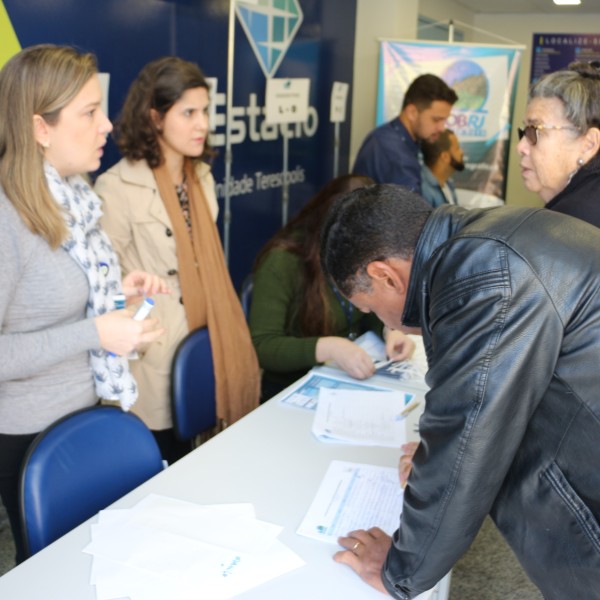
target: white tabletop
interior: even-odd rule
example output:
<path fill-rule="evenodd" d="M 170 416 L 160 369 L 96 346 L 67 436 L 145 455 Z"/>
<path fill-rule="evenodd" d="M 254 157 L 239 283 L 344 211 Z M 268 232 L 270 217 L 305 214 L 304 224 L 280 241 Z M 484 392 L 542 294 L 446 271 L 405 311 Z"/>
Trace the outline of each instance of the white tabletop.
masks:
<path fill-rule="evenodd" d="M 350 569 L 333 561 L 332 556 L 338 547 L 298 535 L 296 531 L 313 499 L 330 463 L 334 459 L 394 467 L 398 465 L 399 451 L 395 449 L 319 443 L 310 432 L 314 412 L 284 405 L 274 399 L 264 404 L 241 420 L 117 502 L 112 507 L 129 508 L 151 492 L 202 504 L 250 502 L 256 507 L 257 518 L 285 527 L 278 538 L 303 559 L 306 565 L 245 593 L 238 597 L 248 600 L 284 599 L 294 600 L 343 598 L 347 600 L 381 599 L 385 596 L 368 586 Z M 88 584 L 92 558 L 81 550 L 91 541 L 88 521 L 0 578 L 0 598 L 8 600 L 95 600 L 94 587 Z M 415 439 L 414 425 L 419 417 L 414 410 L 407 418 L 408 437 Z M 447 596 L 447 585 L 440 585 L 432 597 L 442 600 Z"/>

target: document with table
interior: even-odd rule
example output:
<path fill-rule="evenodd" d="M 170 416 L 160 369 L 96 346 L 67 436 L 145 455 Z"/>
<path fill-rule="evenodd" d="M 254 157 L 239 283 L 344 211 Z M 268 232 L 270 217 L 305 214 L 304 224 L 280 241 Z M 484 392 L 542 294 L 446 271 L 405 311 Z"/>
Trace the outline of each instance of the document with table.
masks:
<path fill-rule="evenodd" d="M 337 545 L 337 539 L 356 529 L 367 529 L 377 526 L 390 535 L 398 528 L 402 507 L 403 493 L 399 484 L 397 468 L 346 462 L 334 460 L 330 465 L 311 505 L 298 530 L 298 534 Z"/>
<path fill-rule="evenodd" d="M 376 445 L 399 449 L 406 440 L 406 430 L 405 417 L 407 413 L 417 401 L 414 393 L 402 391 L 363 391 L 325 388 L 320 390 L 312 430 L 319 441 L 330 443 L 347 443 L 359 445 Z"/>

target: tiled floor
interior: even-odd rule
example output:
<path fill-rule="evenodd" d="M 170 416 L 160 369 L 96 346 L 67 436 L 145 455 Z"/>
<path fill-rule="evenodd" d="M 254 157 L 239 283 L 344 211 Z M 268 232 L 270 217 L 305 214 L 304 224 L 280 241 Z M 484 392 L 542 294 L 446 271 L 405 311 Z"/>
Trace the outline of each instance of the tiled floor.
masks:
<path fill-rule="evenodd" d="M 15 552 L 10 527 L 4 507 L 0 501 L 0 575 L 4 574 L 14 566 L 14 556 Z"/>
<path fill-rule="evenodd" d="M 542 595 L 527 577 L 510 549 L 501 536 L 491 519 L 487 518 L 469 550 L 458 562 L 453 569 L 451 580 L 450 600 L 542 600 Z"/>

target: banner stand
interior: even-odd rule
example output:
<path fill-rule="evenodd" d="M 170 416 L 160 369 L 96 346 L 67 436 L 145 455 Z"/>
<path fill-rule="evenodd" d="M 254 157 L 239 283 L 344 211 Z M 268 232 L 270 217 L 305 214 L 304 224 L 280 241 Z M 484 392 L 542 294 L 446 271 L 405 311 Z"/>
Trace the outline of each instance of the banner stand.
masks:
<path fill-rule="evenodd" d="M 231 128 L 233 120 L 233 85 L 235 37 L 235 2 L 231 1 L 229 9 L 228 32 L 227 77 L 227 84 L 225 150 L 224 207 L 223 227 L 224 227 L 223 243 L 225 260 L 226 265 L 229 266 L 230 237 L 230 232 L 232 216 L 231 207 L 231 187 L 232 159 Z"/>
<path fill-rule="evenodd" d="M 337 177 L 339 173 L 340 134 L 340 123 L 345 122 L 346 118 L 346 108 L 349 89 L 349 84 L 344 82 L 334 81 L 332 88 L 330 106 L 330 122 L 334 122 L 334 146 L 333 169 L 333 178 Z"/>
<path fill-rule="evenodd" d="M 288 160 L 289 138 L 287 127 L 284 133 L 282 130 L 283 144 L 283 166 L 282 173 L 283 171 L 282 194 L 282 226 L 285 226 L 288 220 L 289 204 L 289 193 L 288 166 L 289 158 Z"/>
<path fill-rule="evenodd" d="M 340 141 L 340 123 L 335 121 L 334 128 L 334 146 L 333 169 L 333 178 L 337 177 L 339 173 L 339 163 Z"/>
<path fill-rule="evenodd" d="M 268 78 L 266 83 L 265 104 L 265 122 L 271 124 L 278 124 L 283 140 L 282 198 L 281 204 L 282 208 L 282 226 L 288 222 L 289 203 L 289 187 L 288 168 L 289 141 L 290 133 L 288 125 L 297 125 L 308 120 L 309 95 L 310 87 L 310 78 Z"/>
<path fill-rule="evenodd" d="M 447 121 L 447 127 L 456 134 L 464 151 L 465 159 L 465 170 L 454 174 L 459 204 L 468 207 L 498 205 L 505 202 L 507 166 L 516 87 L 521 56 L 524 49 L 522 45 L 458 43 L 451 41 L 455 38 L 454 21 L 450 21 L 448 32 L 449 42 L 418 40 L 381 40 L 380 66 L 376 126 L 389 121 L 399 114 L 403 92 L 416 77 L 424 73 L 432 73 L 439 76 L 456 91 L 458 98 Z"/>

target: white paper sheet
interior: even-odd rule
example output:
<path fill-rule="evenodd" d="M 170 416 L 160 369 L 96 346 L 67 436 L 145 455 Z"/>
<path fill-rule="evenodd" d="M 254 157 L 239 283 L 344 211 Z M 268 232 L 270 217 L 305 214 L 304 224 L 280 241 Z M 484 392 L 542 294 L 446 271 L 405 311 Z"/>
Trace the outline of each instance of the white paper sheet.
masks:
<path fill-rule="evenodd" d="M 339 461 L 332 461 L 311 505 L 297 532 L 301 535 L 331 543 L 337 543 L 337 538 L 357 529 L 368 529 L 376 525 L 390 535 L 398 528 L 403 499 L 403 491 L 400 485 L 397 468 L 377 466 Z"/>
<path fill-rule="evenodd" d="M 405 414 L 417 401 L 414 393 L 391 390 L 384 392 L 375 392 L 354 390 L 320 389 L 319 399 L 312 427 L 312 431 L 319 441 L 399 448 L 406 440 Z"/>
<path fill-rule="evenodd" d="M 300 558 L 276 539 L 282 528 L 256 519 L 253 506 L 249 504 L 199 506 L 192 503 L 151 494 L 131 509 L 107 510 L 100 513 L 98 523 L 91 526 L 92 541 L 83 551 L 94 555 L 91 577 L 99 600 L 127 597 L 133 600 L 157 600 L 167 598 L 183 600 L 207 597 L 216 600 L 233 596 L 304 564 Z"/>

